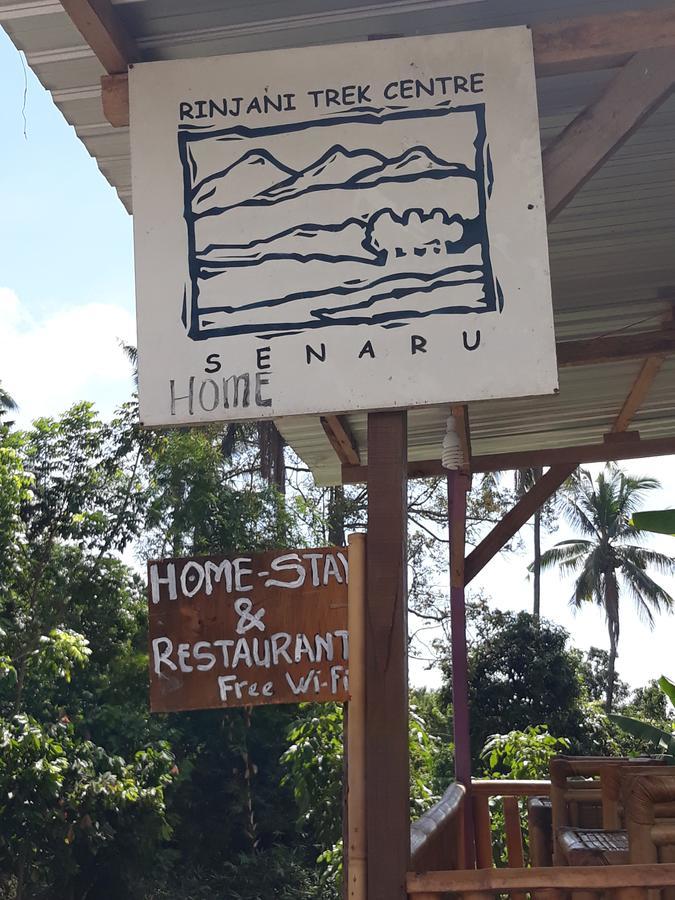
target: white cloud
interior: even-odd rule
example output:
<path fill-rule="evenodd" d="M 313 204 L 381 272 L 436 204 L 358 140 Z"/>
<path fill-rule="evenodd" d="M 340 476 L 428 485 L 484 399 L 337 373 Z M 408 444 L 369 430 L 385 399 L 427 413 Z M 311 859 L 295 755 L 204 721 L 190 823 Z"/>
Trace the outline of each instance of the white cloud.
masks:
<path fill-rule="evenodd" d="M 25 425 L 38 416 L 57 415 L 73 403 L 85 400 L 94 401 L 102 414 L 108 414 L 115 406 L 129 397 L 132 388 L 129 365 L 119 345 L 119 340 L 135 344 L 135 324 L 132 314 L 124 307 L 111 303 L 94 302 L 60 309 L 38 318 L 25 309 L 16 293 L 8 288 L 0 288 L 0 382 L 19 404 L 18 420 Z"/>

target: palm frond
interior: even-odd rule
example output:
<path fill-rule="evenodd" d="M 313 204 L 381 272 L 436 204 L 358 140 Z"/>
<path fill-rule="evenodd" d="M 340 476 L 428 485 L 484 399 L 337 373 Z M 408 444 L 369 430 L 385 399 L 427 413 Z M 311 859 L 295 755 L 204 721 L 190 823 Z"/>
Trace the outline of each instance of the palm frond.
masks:
<path fill-rule="evenodd" d="M 118 343 L 131 366 L 132 366 L 132 375 L 135 386 L 138 387 L 138 352 L 137 347 L 127 343 L 120 339 Z"/>
<path fill-rule="evenodd" d="M 602 606 L 603 596 L 602 571 L 598 564 L 600 554 L 596 547 L 587 556 L 584 561 L 582 570 L 576 580 L 574 591 L 570 602 L 573 607 L 580 608 L 584 602 L 593 602 Z"/>
<path fill-rule="evenodd" d="M 558 542 L 554 547 L 544 552 L 541 556 L 541 566 L 542 570 L 558 565 L 562 567 L 569 568 L 569 564 L 582 555 L 592 546 L 591 542 L 583 540 Z"/>
<path fill-rule="evenodd" d="M 3 388 L 0 382 L 0 414 L 5 411 L 18 411 L 18 405 L 11 395 Z"/>
<path fill-rule="evenodd" d="M 572 496 L 562 495 L 560 502 L 561 511 L 563 515 L 572 527 L 578 528 L 582 533 L 593 536 L 597 535 L 597 530 L 591 518 L 586 510 L 582 508 L 580 498 Z"/>
<path fill-rule="evenodd" d="M 625 582 L 634 601 L 640 618 L 653 628 L 654 622 L 654 612 L 659 613 L 671 610 L 675 602 L 669 593 L 654 581 L 642 568 L 626 558 L 620 568 Z"/>
<path fill-rule="evenodd" d="M 671 575 L 675 574 L 675 559 L 665 554 L 646 548 L 633 545 L 623 545 L 616 548 L 617 554 L 621 560 L 626 559 L 632 562 L 639 567 L 644 569 L 650 566 L 657 570 L 660 574 Z"/>

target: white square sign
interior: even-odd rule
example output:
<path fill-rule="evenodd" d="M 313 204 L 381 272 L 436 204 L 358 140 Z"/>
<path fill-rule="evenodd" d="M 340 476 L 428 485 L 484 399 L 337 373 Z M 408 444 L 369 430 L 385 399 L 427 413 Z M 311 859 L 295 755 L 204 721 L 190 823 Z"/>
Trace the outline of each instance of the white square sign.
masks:
<path fill-rule="evenodd" d="M 141 418 L 149 426 L 414 406 L 554 392 L 557 380 L 531 32 L 525 27 L 136 65 L 129 72 Z"/>

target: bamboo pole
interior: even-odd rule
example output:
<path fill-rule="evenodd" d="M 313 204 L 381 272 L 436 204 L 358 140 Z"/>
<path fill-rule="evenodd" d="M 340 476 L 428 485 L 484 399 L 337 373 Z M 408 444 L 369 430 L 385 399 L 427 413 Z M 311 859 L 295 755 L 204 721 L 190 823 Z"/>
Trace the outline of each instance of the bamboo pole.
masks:
<path fill-rule="evenodd" d="M 349 726 L 347 736 L 348 771 L 347 816 L 348 851 L 347 856 L 347 900 L 366 900 L 367 892 L 366 815 L 365 790 L 365 580 L 366 534 L 355 533 L 348 536 L 349 579 L 348 584 L 349 678 L 350 697 L 349 704 Z"/>

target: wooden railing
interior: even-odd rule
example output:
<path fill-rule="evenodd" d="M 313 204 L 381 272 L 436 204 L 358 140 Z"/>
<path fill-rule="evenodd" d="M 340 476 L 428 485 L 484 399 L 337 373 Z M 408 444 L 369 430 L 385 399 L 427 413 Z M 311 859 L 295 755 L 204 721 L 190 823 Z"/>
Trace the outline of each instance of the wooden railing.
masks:
<path fill-rule="evenodd" d="M 452 784 L 438 802 L 411 826 L 411 867 L 417 871 L 433 871 L 451 868 L 463 869 L 465 865 L 464 848 L 464 814 L 465 788 L 458 784 Z"/>
<path fill-rule="evenodd" d="M 557 892 L 580 891 L 594 893 L 609 892 L 619 900 L 647 900 L 649 889 L 675 886 L 675 864 L 651 864 L 647 865 L 635 865 L 579 867 L 464 870 L 409 873 L 407 882 L 409 900 L 441 900 L 449 893 L 462 895 L 467 900 L 486 900 L 488 895 L 507 894 L 513 896 L 547 890 L 547 899 L 561 894 Z"/>
<path fill-rule="evenodd" d="M 532 797 L 550 796 L 550 781 L 477 780 L 472 783 L 470 799 L 466 800 L 463 787 L 452 785 L 441 801 L 411 827 L 412 862 L 407 879 L 408 900 L 444 900 L 451 895 L 466 900 L 493 900 L 498 895 L 509 895 L 514 900 L 527 900 L 528 895 L 536 900 L 562 900 L 573 890 L 586 897 L 603 895 L 618 900 L 651 900 L 656 889 L 675 888 L 675 862 L 623 865 L 599 866 L 526 867 L 520 803 Z M 499 797 L 503 803 L 507 867 L 494 867 L 490 800 Z M 470 801 L 473 814 L 477 869 L 464 869 L 464 805 Z M 591 791 L 580 789 L 579 803 L 586 802 Z M 669 845 L 674 839 L 671 828 L 667 836 Z"/>
<path fill-rule="evenodd" d="M 478 869 L 488 869 L 493 867 L 494 861 L 493 841 L 490 806 L 490 799 L 501 798 L 503 805 L 507 866 L 511 868 L 522 868 L 525 864 L 524 840 L 521 824 L 521 801 L 526 802 L 529 797 L 550 797 L 550 782 L 535 780 L 502 780 L 473 780 L 471 790 L 476 853 L 476 864 Z"/>

